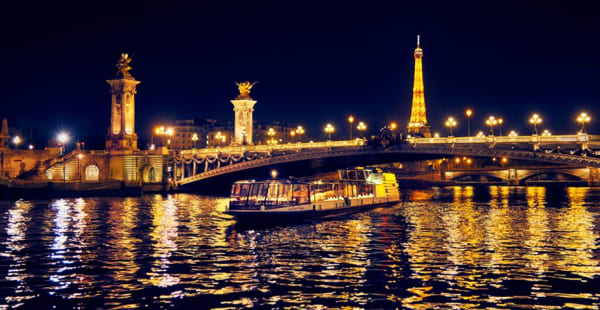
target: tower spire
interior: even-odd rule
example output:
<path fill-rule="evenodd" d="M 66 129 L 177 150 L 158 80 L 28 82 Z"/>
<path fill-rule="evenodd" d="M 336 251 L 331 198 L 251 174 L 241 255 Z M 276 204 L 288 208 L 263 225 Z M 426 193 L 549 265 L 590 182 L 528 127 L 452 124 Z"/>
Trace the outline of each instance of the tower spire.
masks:
<path fill-rule="evenodd" d="M 414 74 L 413 94 L 410 120 L 408 126 L 408 134 L 415 135 L 426 137 L 431 137 L 429 127 L 427 123 L 424 94 L 422 66 L 422 61 L 423 51 L 420 47 L 420 35 L 417 35 L 417 46 L 414 52 L 415 65 Z"/>

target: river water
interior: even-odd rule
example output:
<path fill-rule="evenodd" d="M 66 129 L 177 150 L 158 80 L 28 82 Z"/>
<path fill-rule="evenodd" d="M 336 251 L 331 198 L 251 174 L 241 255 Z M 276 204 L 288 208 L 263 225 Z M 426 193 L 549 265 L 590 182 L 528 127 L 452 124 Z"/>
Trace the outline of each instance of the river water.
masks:
<path fill-rule="evenodd" d="M 402 202 L 393 207 L 375 209 L 341 219 L 290 226 L 262 228 L 239 227 L 233 218 L 223 213 L 228 199 L 190 194 L 154 195 L 132 198 L 96 198 L 4 201 L 0 203 L 0 307 L 73 308 L 166 308 L 179 307 L 210 308 L 275 307 L 310 308 L 429 308 L 434 307 L 481 308 L 485 307 L 506 308 L 597 308 L 600 304 L 600 189 L 586 188 L 547 189 L 542 187 L 451 187 L 438 189 L 404 191 Z"/>

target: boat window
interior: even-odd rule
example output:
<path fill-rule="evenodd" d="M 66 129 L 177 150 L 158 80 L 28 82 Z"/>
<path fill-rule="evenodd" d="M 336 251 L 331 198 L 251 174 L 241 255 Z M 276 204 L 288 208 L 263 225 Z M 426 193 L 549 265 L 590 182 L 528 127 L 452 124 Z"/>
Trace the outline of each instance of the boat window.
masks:
<path fill-rule="evenodd" d="M 245 205 L 247 201 L 248 193 L 250 186 L 250 184 L 235 184 L 232 186 L 232 190 L 230 202 L 231 205 L 240 206 L 241 206 Z"/>
<path fill-rule="evenodd" d="M 292 185 L 290 184 L 280 184 L 279 186 L 278 199 L 278 205 L 285 206 L 287 206 L 292 204 Z"/>
<path fill-rule="evenodd" d="M 357 171 L 355 170 L 349 170 L 348 173 L 348 179 L 351 180 L 357 180 Z"/>
<path fill-rule="evenodd" d="M 250 193 L 248 199 L 248 204 L 252 205 L 256 205 L 263 204 L 264 202 L 266 189 L 268 189 L 268 185 L 266 184 L 260 183 L 256 183 L 251 185 Z"/>
<path fill-rule="evenodd" d="M 339 176 L 340 180 L 347 180 L 348 178 L 348 172 L 345 170 L 339 170 Z"/>
<path fill-rule="evenodd" d="M 265 205 L 277 205 L 278 191 L 280 184 L 276 183 L 271 183 L 273 184 L 264 184 L 269 186 L 268 187 L 268 188 L 266 196 Z"/>
<path fill-rule="evenodd" d="M 292 198 L 293 204 L 305 204 L 309 203 L 309 193 L 308 188 L 309 190 L 308 184 L 293 184 L 293 189 Z"/>

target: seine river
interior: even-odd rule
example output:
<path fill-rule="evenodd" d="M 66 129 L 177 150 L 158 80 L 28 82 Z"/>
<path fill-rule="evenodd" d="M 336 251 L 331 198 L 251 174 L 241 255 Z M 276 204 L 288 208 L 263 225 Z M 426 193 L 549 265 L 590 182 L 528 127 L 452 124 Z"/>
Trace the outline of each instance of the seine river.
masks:
<path fill-rule="evenodd" d="M 403 202 L 393 207 L 376 209 L 342 219 L 290 226 L 251 229 L 238 227 L 234 219 L 222 213 L 227 203 L 227 198 L 188 194 L 154 195 L 132 198 L 96 198 L 4 201 L 0 203 L 0 307 L 73 308 L 241 308 L 245 307 L 338 308 L 430 308 L 435 307 L 492 308 L 598 308 L 600 303 L 600 189 L 584 188 L 547 189 L 542 187 L 450 187 L 441 189 L 403 191 Z"/>

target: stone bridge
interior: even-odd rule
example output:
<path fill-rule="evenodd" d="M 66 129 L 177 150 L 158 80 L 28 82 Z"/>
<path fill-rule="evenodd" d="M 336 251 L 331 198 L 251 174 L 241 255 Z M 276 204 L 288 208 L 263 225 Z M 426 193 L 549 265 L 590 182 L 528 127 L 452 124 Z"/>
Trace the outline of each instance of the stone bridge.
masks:
<path fill-rule="evenodd" d="M 600 137 L 588 135 L 570 135 L 546 137 L 535 136 L 515 137 L 410 138 L 398 144 L 385 147 L 380 144 L 358 139 L 354 140 L 301 143 L 267 146 L 228 147 L 220 149 L 204 149 L 184 150 L 174 156 L 171 164 L 172 182 L 175 187 L 183 186 L 197 182 L 209 182 L 214 179 L 228 176 L 232 178 L 255 178 L 267 177 L 269 169 L 276 168 L 288 170 L 288 175 L 302 176 L 328 169 L 331 170 L 353 165 L 365 165 L 403 161 L 420 160 L 456 156 L 481 157 L 506 157 L 512 159 L 568 165 L 574 167 L 600 167 Z"/>

